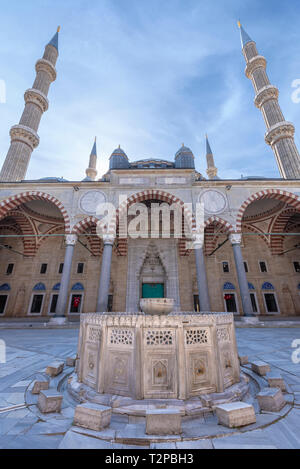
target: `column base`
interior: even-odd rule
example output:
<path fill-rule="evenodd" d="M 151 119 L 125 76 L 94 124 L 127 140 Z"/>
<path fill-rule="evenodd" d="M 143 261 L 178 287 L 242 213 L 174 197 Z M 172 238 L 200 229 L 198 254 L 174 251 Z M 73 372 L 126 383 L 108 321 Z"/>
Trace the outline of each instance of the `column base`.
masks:
<path fill-rule="evenodd" d="M 49 322 L 49 324 L 58 325 L 63 325 L 68 323 L 68 319 L 64 316 L 62 317 L 52 317 Z"/>

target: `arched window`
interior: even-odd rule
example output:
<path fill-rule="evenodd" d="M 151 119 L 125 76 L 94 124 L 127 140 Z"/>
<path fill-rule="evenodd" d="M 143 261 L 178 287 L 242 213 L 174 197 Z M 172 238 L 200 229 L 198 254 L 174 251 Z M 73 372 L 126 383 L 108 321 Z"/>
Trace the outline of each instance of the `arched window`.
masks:
<path fill-rule="evenodd" d="M 223 287 L 223 290 L 235 290 L 235 286 L 230 282 L 226 282 Z"/>
<path fill-rule="evenodd" d="M 269 282 L 264 282 L 262 286 L 263 295 L 266 311 L 269 314 L 275 314 L 279 313 L 279 309 L 276 295 L 274 286 Z"/>
<path fill-rule="evenodd" d="M 81 283 L 77 283 L 73 285 L 72 290 L 73 291 L 84 291 L 84 287 Z"/>
<path fill-rule="evenodd" d="M 6 283 L 0 286 L 0 291 L 10 291 L 11 289 L 10 285 Z"/>
<path fill-rule="evenodd" d="M 46 291 L 46 288 L 44 284 L 43 283 L 39 283 L 35 285 L 33 289 L 33 291 Z"/>
<path fill-rule="evenodd" d="M 255 290 L 255 288 L 253 284 L 249 282 L 248 283 L 248 289 L 251 290 Z"/>
<path fill-rule="evenodd" d="M 269 282 L 264 282 L 262 286 L 262 290 L 275 290 L 273 285 Z"/>

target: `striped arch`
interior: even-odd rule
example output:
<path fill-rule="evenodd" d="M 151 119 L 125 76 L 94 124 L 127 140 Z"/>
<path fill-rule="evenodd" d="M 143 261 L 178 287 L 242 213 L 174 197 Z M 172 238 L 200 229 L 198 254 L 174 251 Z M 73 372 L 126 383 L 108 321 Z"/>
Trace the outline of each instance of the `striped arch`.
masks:
<path fill-rule="evenodd" d="M 292 193 L 285 191 L 277 189 L 265 189 L 254 194 L 244 201 L 239 210 L 236 220 L 236 230 L 238 233 L 242 233 L 242 220 L 245 212 L 248 206 L 252 203 L 258 200 L 267 199 L 265 198 L 279 200 L 284 202 L 295 208 L 295 210 L 300 210 L 300 198 L 296 195 Z"/>
<path fill-rule="evenodd" d="M 191 232 L 196 229 L 196 222 L 194 216 L 190 210 L 186 207 L 183 201 L 174 195 L 164 191 L 160 190 L 153 189 L 140 192 L 132 195 L 125 201 L 120 205 L 117 211 L 117 228 L 118 232 L 123 231 L 122 228 L 122 218 L 127 212 L 130 206 L 134 205 L 134 204 L 149 200 L 157 200 L 163 202 L 165 202 L 170 205 L 175 204 L 179 204 L 183 210 L 184 218 L 188 224 Z M 118 237 L 118 251 L 119 255 L 127 256 L 127 239 Z M 179 239 L 179 254 L 183 256 L 189 253 L 185 246 L 185 239 Z"/>
<path fill-rule="evenodd" d="M 216 249 L 219 236 L 227 233 L 229 234 L 234 232 L 232 225 L 228 222 L 216 216 L 213 216 L 206 220 L 204 224 L 205 232 L 205 252 L 207 255 L 211 253 Z"/>
<path fill-rule="evenodd" d="M 100 256 L 103 251 L 103 245 L 102 241 L 99 236 L 96 236 L 97 232 L 97 225 L 100 220 L 93 216 L 90 216 L 80 221 L 74 226 L 72 230 L 72 234 L 81 235 L 86 235 L 87 241 L 88 239 L 90 249 L 94 256 Z"/>
<path fill-rule="evenodd" d="M 3 219 L 10 211 L 15 209 L 22 204 L 34 200 L 41 200 L 50 202 L 54 204 L 59 210 L 64 220 L 65 228 L 65 233 L 70 233 L 70 219 L 66 209 L 60 201 L 55 197 L 43 192 L 33 191 L 29 191 L 27 192 L 21 193 L 14 196 L 8 198 L 0 202 L 0 219 Z"/>
<path fill-rule="evenodd" d="M 30 220 L 23 212 L 16 210 L 10 210 L 6 216 L 11 217 L 16 221 L 16 225 L 19 227 L 18 234 L 19 236 L 26 235 L 22 238 L 24 250 L 23 255 L 27 257 L 31 257 L 35 256 L 37 249 L 37 245 L 38 245 L 36 236 L 36 231 L 33 225 Z M 0 226 L 0 228 L 9 228 L 4 224 Z M 5 220 L 1 220 L 4 222 L 5 224 Z"/>
<path fill-rule="evenodd" d="M 269 228 L 269 232 L 276 233 L 282 233 L 286 231 L 286 227 L 291 215 L 292 215 L 298 212 L 295 208 L 288 208 L 282 211 L 275 219 L 271 224 Z M 271 235 L 270 245 L 272 254 L 277 255 L 282 253 L 283 251 L 284 239 L 284 235 Z"/>

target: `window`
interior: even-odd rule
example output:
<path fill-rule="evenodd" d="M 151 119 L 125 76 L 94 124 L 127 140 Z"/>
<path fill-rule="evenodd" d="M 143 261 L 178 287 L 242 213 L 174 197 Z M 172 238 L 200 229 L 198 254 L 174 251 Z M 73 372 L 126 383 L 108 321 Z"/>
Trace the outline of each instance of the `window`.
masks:
<path fill-rule="evenodd" d="M 14 265 L 15 264 L 8 264 L 7 271 L 6 270 L 6 275 L 11 275 L 13 273 Z"/>
<path fill-rule="evenodd" d="M 113 306 L 113 295 L 109 295 L 108 298 L 108 306 L 107 310 L 108 312 L 112 312 Z"/>
<path fill-rule="evenodd" d="M 270 313 L 277 313 L 279 312 L 277 303 L 276 298 L 274 293 L 264 293 L 265 303 L 267 312 Z"/>
<path fill-rule="evenodd" d="M 224 296 L 226 311 L 229 312 L 233 313 L 237 313 L 237 309 L 235 293 L 225 293 Z"/>
<path fill-rule="evenodd" d="M 248 273 L 249 270 L 248 267 L 247 261 L 244 261 L 244 268 L 246 273 Z"/>
<path fill-rule="evenodd" d="M 43 263 L 41 266 L 40 273 L 41 274 L 46 274 L 48 265 Z"/>
<path fill-rule="evenodd" d="M 225 273 L 229 273 L 229 263 L 227 261 L 223 261 L 222 264 L 223 268 L 223 272 Z"/>
<path fill-rule="evenodd" d="M 43 300 L 44 296 L 43 294 L 37 294 L 33 295 L 31 307 L 30 312 L 32 314 L 40 314 L 42 309 Z"/>
<path fill-rule="evenodd" d="M 64 263 L 61 263 L 59 266 L 59 274 L 62 274 L 63 273 Z"/>
<path fill-rule="evenodd" d="M 7 303 L 8 295 L 0 295 L 0 315 L 3 315 L 5 312 L 5 308 Z"/>
<path fill-rule="evenodd" d="M 199 295 L 194 295 L 194 311 L 196 312 L 200 312 L 200 308 Z"/>
<path fill-rule="evenodd" d="M 264 273 L 268 271 L 267 268 L 267 266 L 265 262 L 263 261 L 259 261 L 259 264 L 260 270 L 263 274 Z"/>
<path fill-rule="evenodd" d="M 77 274 L 83 274 L 84 270 L 84 263 L 78 263 L 77 268 Z"/>
<path fill-rule="evenodd" d="M 252 306 L 253 313 L 258 313 L 258 309 L 256 299 L 255 293 L 250 293 L 250 297 Z"/>
<path fill-rule="evenodd" d="M 70 313 L 80 313 L 81 310 L 82 296 L 81 294 L 72 294 L 71 296 Z"/>
<path fill-rule="evenodd" d="M 58 294 L 53 294 L 52 297 L 50 306 L 50 310 L 49 313 L 54 314 L 56 312 L 56 308 L 58 299 Z"/>
<path fill-rule="evenodd" d="M 296 273 L 300 273 L 300 263 L 299 261 L 295 261 L 293 262 L 294 268 Z"/>

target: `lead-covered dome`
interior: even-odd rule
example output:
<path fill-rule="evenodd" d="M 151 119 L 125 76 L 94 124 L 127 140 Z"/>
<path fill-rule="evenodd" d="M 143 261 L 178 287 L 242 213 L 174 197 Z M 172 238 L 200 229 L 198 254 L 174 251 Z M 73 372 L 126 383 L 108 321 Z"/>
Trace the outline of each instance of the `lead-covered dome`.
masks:
<path fill-rule="evenodd" d="M 175 155 L 175 168 L 180 169 L 194 169 L 195 167 L 194 160 L 194 156 L 190 148 L 187 147 L 183 145 L 182 146 Z"/>
<path fill-rule="evenodd" d="M 114 150 L 110 158 L 110 166 L 109 166 L 111 170 L 116 169 L 128 169 L 130 166 L 128 158 L 125 152 L 119 147 L 118 149 Z"/>

